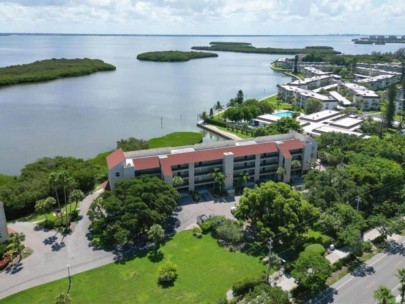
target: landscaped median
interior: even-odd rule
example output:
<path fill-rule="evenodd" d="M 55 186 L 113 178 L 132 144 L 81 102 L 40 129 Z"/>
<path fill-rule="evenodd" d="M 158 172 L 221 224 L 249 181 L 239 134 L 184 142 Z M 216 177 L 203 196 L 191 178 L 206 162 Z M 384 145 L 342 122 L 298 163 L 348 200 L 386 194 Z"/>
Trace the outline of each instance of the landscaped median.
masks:
<path fill-rule="evenodd" d="M 232 284 L 247 277 L 252 277 L 264 274 L 265 267 L 258 259 L 239 252 L 230 252 L 218 245 L 217 241 L 208 234 L 199 239 L 193 236 L 191 231 L 185 231 L 177 234 L 162 247 L 163 260 L 157 263 L 153 263 L 144 255 L 123 264 L 112 264 L 94 269 L 77 275 L 72 276 L 72 287 L 70 293 L 73 303 L 214 303 L 219 299 L 224 298 L 226 292 L 231 288 Z M 52 303 L 56 295 L 66 291 L 69 279 L 66 278 L 30 289 L 19 293 L 2 300 L 2 304 L 11 303 Z M 178 276 L 173 286 L 167 288 L 161 287 L 158 283 L 158 268 L 169 260 L 178 266 L 177 272 Z"/>

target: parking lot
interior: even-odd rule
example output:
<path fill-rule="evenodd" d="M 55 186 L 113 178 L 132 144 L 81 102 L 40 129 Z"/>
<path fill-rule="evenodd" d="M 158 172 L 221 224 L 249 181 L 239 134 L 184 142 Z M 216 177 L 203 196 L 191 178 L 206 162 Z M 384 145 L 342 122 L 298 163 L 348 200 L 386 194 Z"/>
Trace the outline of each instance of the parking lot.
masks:
<path fill-rule="evenodd" d="M 235 219 L 231 212 L 231 207 L 235 206 L 239 200 L 239 196 L 233 197 L 226 197 L 218 199 L 215 198 L 207 191 L 200 192 L 201 198 L 201 202 L 194 202 L 188 195 L 184 194 L 180 200 L 178 205 L 180 210 L 177 214 L 177 218 L 179 219 L 180 225 L 175 231 L 180 231 L 184 230 L 191 229 L 197 225 L 197 216 L 204 214 L 208 215 L 223 215 L 231 219 Z"/>

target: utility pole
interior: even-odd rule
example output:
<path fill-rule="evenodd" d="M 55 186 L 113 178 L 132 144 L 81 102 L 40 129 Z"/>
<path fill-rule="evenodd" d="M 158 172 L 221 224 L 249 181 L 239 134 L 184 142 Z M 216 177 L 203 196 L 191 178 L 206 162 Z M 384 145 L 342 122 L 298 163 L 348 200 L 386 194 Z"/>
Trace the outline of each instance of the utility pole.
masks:
<path fill-rule="evenodd" d="M 161 117 L 161 128 L 163 128 L 163 117 Z"/>
<path fill-rule="evenodd" d="M 271 259 L 272 245 L 273 241 L 271 237 L 269 239 L 269 243 L 268 247 L 269 245 L 268 260 L 268 265 L 266 275 L 266 282 L 267 282 L 271 285 L 270 281 L 269 280 L 270 271 L 271 267 Z"/>
<path fill-rule="evenodd" d="M 70 270 L 70 266 L 68 263 L 67 267 L 68 273 L 68 281 L 69 279 L 67 294 L 69 294 L 71 287 L 72 280 L 71 277 Z"/>

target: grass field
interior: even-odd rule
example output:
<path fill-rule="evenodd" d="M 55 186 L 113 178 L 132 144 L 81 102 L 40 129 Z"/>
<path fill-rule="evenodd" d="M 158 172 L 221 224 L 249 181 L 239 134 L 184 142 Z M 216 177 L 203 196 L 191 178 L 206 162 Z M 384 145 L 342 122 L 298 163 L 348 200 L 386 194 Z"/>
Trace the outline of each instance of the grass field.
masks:
<path fill-rule="evenodd" d="M 234 282 L 244 278 L 264 274 L 265 268 L 258 259 L 238 252 L 232 253 L 218 246 L 216 241 L 210 235 L 204 235 L 201 240 L 193 237 L 191 231 L 184 231 L 176 235 L 161 248 L 165 258 L 160 263 L 153 263 L 146 257 L 137 258 L 125 264 L 111 264 L 72 276 L 72 288 L 70 293 L 73 303 L 152 303 L 156 304 L 163 303 L 215 303 L 220 298 L 224 298 L 226 291 L 230 289 Z M 2 300 L 1 304 L 22 303 L 52 303 L 55 296 L 62 292 L 66 292 L 68 280 L 63 279 L 21 292 Z M 163 262 L 171 259 L 178 267 L 178 277 L 173 286 L 165 288 L 160 287 L 157 283 L 157 269 Z"/>
<path fill-rule="evenodd" d="M 13 176 L 1 174 L 0 175 L 0 187 L 7 184 L 8 183 L 15 177 Z"/>
<path fill-rule="evenodd" d="M 234 134 L 239 137 L 244 139 L 248 139 L 253 137 L 249 135 L 247 135 L 247 134 L 234 131 L 232 131 L 224 127 L 218 126 L 214 126 L 217 128 L 223 131 Z"/>
<path fill-rule="evenodd" d="M 174 132 L 161 137 L 155 138 L 153 138 L 148 141 L 149 143 L 149 148 L 174 147 L 178 146 L 191 145 L 202 142 L 202 134 L 195 132 Z"/>
<path fill-rule="evenodd" d="M 149 148 L 173 147 L 187 145 L 192 145 L 201 142 L 203 137 L 202 134 L 195 132 L 174 132 L 158 138 L 153 138 L 149 140 Z M 99 166 L 100 170 L 98 175 L 103 176 L 107 179 L 107 174 L 108 168 L 107 169 L 106 157 L 114 151 L 106 151 L 108 152 L 103 152 L 99 154 L 95 157 L 89 160 L 94 164 Z"/>
<path fill-rule="evenodd" d="M 273 95 L 273 96 L 263 99 L 264 100 L 270 102 L 273 106 L 274 104 L 274 109 L 279 109 L 290 110 L 292 109 L 292 105 L 288 103 L 282 102 L 282 101 L 278 99 L 277 95 Z"/>

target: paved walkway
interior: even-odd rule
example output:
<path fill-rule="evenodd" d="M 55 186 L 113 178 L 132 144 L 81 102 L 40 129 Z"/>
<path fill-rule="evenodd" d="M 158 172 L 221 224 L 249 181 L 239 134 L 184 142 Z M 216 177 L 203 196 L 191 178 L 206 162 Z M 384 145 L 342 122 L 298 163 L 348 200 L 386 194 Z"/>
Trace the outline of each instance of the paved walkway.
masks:
<path fill-rule="evenodd" d="M 67 265 L 70 265 L 70 271 L 72 275 L 110 263 L 114 261 L 114 257 L 113 253 L 100 250 L 93 250 L 89 245 L 89 240 L 87 239 L 88 229 L 90 222 L 87 216 L 87 212 L 91 202 L 100 195 L 101 190 L 86 197 L 80 204 L 80 214 L 82 218 L 77 224 L 72 234 L 65 237 L 54 231 L 48 231 L 36 230 L 34 223 L 26 222 L 19 222 L 10 225 L 13 230 L 25 233 L 26 237 L 25 244 L 34 250 L 33 254 L 22 260 L 20 264 L 15 268 L 10 268 L 0 273 L 0 299 L 23 290 L 52 281 L 62 278 L 67 277 Z"/>
<path fill-rule="evenodd" d="M 236 135 L 229 132 L 224 131 L 212 125 L 203 123 L 198 123 L 197 125 L 202 128 L 205 129 L 206 129 L 227 139 L 238 140 L 242 139 Z"/>

